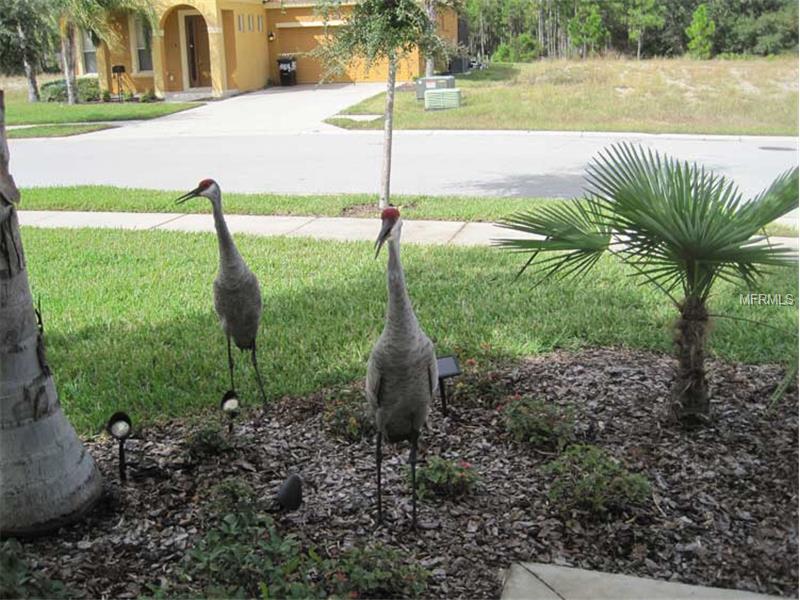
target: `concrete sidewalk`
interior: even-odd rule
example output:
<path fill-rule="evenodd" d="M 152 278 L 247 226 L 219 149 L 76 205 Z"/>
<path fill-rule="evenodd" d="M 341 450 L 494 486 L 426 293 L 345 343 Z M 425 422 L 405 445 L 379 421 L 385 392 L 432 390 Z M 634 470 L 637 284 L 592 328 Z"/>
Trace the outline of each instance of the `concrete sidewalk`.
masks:
<path fill-rule="evenodd" d="M 651 579 L 606 573 L 539 563 L 514 563 L 508 573 L 500 600 L 709 600 L 773 600 L 780 597 L 727 589 L 697 586 Z"/>
<path fill-rule="evenodd" d="M 137 230 L 157 230 L 195 232 L 214 232 L 213 217 L 209 214 L 151 213 L 52 211 L 19 211 L 20 225 L 47 228 L 103 228 Z M 233 234 L 248 234 L 268 237 L 273 236 L 307 237 L 323 240 L 358 241 L 374 241 L 380 229 L 378 219 L 361 218 L 298 216 L 227 215 L 226 220 L 229 228 Z M 408 243 L 465 246 L 490 246 L 493 239 L 504 238 L 520 239 L 530 236 L 489 223 L 472 223 L 456 221 L 404 220 L 403 231 L 403 241 Z M 798 238 L 771 238 L 774 243 L 798 249 Z"/>

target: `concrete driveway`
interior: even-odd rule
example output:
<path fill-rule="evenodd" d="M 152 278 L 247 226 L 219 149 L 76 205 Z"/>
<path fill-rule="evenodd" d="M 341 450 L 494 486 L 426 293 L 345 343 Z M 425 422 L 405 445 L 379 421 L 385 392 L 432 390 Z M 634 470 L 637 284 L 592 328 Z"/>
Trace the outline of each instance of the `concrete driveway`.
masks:
<path fill-rule="evenodd" d="M 150 121 L 143 121 L 92 134 L 94 139 L 108 140 L 155 139 L 163 138 L 253 136 L 281 133 L 306 133 L 329 130 L 341 131 L 337 128 L 322 122 L 327 118 L 352 105 L 383 91 L 386 85 L 382 83 L 303 85 L 287 87 L 275 87 L 205 104 L 201 107 Z"/>

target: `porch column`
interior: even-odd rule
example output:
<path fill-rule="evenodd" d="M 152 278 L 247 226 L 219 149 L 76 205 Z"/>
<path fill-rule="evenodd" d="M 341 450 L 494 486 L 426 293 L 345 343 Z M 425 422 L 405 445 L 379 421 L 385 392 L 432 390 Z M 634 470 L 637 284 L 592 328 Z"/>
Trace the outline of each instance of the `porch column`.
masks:
<path fill-rule="evenodd" d="M 208 25 L 209 48 L 209 52 L 212 86 L 212 94 L 220 97 L 227 88 L 227 82 L 225 48 L 223 31 L 222 27 Z"/>
<path fill-rule="evenodd" d="M 108 56 L 109 52 L 108 45 L 102 41 L 96 49 L 96 57 L 98 80 L 99 87 L 101 91 L 107 91 L 111 92 L 110 69 Z"/>
<path fill-rule="evenodd" d="M 165 91 L 164 76 L 164 66 L 165 44 L 164 30 L 160 29 L 153 32 L 151 44 L 151 49 L 153 66 L 154 90 L 155 95 L 159 98 L 164 98 Z"/>

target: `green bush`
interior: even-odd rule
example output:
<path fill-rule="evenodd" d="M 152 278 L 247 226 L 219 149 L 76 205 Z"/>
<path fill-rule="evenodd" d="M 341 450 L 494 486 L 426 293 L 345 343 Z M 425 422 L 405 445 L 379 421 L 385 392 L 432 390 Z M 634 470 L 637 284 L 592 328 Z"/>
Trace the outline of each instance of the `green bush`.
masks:
<path fill-rule="evenodd" d="M 373 419 L 368 414 L 363 391 L 353 386 L 339 389 L 326 396 L 323 411 L 323 421 L 329 433 L 334 437 L 350 443 L 355 443 L 374 434 L 375 430 Z"/>
<path fill-rule="evenodd" d="M 518 442 L 527 443 L 539 448 L 559 450 L 571 441 L 574 435 L 574 418 L 571 411 L 564 409 L 559 410 L 558 406 L 530 397 L 511 401 L 504 410 L 504 425 L 509 434 Z"/>
<path fill-rule="evenodd" d="M 19 543 L 14 538 L 3 541 L 0 545 L 0 598 L 67 598 L 75 596 L 67 590 L 62 582 L 49 579 L 40 574 L 30 571 L 28 565 L 21 557 L 22 549 Z"/>
<path fill-rule="evenodd" d="M 82 77 L 76 79 L 78 102 L 94 102 L 100 100 L 100 91 L 97 77 Z M 41 101 L 52 102 L 67 102 L 66 80 L 60 79 L 43 84 L 40 88 Z"/>
<path fill-rule="evenodd" d="M 122 96 L 124 102 L 130 102 L 134 100 L 135 96 L 133 92 L 129 90 L 124 90 Z"/>
<path fill-rule="evenodd" d="M 391 548 L 379 545 L 365 548 L 354 548 L 344 553 L 335 560 L 325 561 L 323 569 L 327 597 L 400 598 L 418 597 L 426 591 L 429 573 L 419 565 L 406 563 L 407 558 Z"/>
<path fill-rule="evenodd" d="M 110 102 L 111 100 L 111 92 L 108 90 L 103 90 L 101 95 L 103 103 L 104 102 Z"/>
<path fill-rule="evenodd" d="M 650 497 L 650 484 L 644 476 L 630 473 L 612 457 L 597 447 L 589 445 L 572 445 L 560 457 L 544 467 L 545 473 L 555 477 L 548 493 L 551 503 L 565 513 L 574 509 L 583 510 L 598 514 L 622 510 L 631 505 L 642 504 Z"/>
<path fill-rule="evenodd" d="M 153 90 L 147 88 L 144 93 L 140 97 L 140 102 L 145 103 L 156 102 L 157 98 Z"/>
<path fill-rule="evenodd" d="M 206 458 L 219 455 L 231 448 L 221 431 L 220 425 L 215 423 L 204 427 L 192 433 L 188 438 L 187 447 L 190 459 L 194 461 L 201 461 Z"/>
<path fill-rule="evenodd" d="M 465 495 L 471 492 L 477 483 L 479 478 L 472 465 L 465 461 L 449 461 L 440 457 L 435 456 L 428 459 L 426 464 L 424 464 L 417 469 L 417 479 L 420 498 L 424 499 L 433 495 L 438 497 L 457 498 Z M 411 473 L 408 467 L 408 476 L 410 481 Z"/>
<path fill-rule="evenodd" d="M 537 41 L 532 34 L 525 32 L 507 42 L 501 42 L 497 47 L 491 58 L 493 62 L 531 62 L 540 56 L 541 50 Z"/>

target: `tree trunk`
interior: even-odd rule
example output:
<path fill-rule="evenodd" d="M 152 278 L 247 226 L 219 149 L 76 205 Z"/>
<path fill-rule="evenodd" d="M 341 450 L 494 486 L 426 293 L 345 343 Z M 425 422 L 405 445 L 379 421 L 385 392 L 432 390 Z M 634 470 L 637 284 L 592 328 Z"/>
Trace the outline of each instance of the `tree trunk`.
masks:
<path fill-rule="evenodd" d="M 388 77 L 384 117 L 383 162 L 381 176 L 381 190 L 379 202 L 379 207 L 382 209 L 388 206 L 390 194 L 391 165 L 392 151 L 393 115 L 397 61 L 396 54 L 392 54 L 389 59 Z"/>
<path fill-rule="evenodd" d="M 5 134 L 3 93 L 0 89 L 0 535 L 22 537 L 50 532 L 81 517 L 99 497 L 102 490 L 102 481 L 94 463 L 62 411 L 44 351 L 44 337 L 33 306 L 16 210 L 20 195 L 8 170 L 9 157 Z"/>
<path fill-rule="evenodd" d="M 17 33 L 22 53 L 23 66 L 27 81 L 28 87 L 28 102 L 38 102 L 40 98 L 35 68 L 28 47 L 26 35 L 20 23 L 17 23 Z"/>
<path fill-rule="evenodd" d="M 705 350 L 709 320 L 708 312 L 703 301 L 696 297 L 687 297 L 681 306 L 681 316 L 676 325 L 675 342 L 678 364 L 671 394 L 671 412 L 681 422 L 690 426 L 702 425 L 708 421 L 710 409 L 710 402 L 704 366 Z"/>
<path fill-rule="evenodd" d="M 641 52 L 642 42 L 643 32 L 640 31 L 637 38 L 637 61 L 641 59 Z"/>
<path fill-rule="evenodd" d="M 73 23 L 67 22 L 62 30 L 61 37 L 61 45 L 62 61 L 66 85 L 68 104 L 74 104 L 78 103 L 76 75 L 76 65 L 75 61 L 76 45 L 76 29 Z"/>
<path fill-rule="evenodd" d="M 436 30 L 437 25 L 436 16 L 436 9 L 435 0 L 426 0 L 425 5 L 426 12 L 432 28 Z M 425 63 L 425 77 L 431 77 L 434 75 L 435 65 L 433 56 L 427 55 Z"/>

